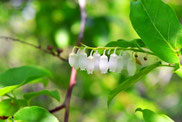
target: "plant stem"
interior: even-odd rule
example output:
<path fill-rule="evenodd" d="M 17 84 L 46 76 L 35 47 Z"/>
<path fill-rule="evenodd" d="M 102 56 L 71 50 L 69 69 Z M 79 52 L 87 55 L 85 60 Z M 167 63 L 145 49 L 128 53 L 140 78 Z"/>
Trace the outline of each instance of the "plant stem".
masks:
<path fill-rule="evenodd" d="M 64 104 L 65 102 L 65 113 L 64 122 L 68 122 L 69 114 L 69 109 L 70 101 L 72 93 L 73 88 L 76 83 L 76 75 L 77 71 L 73 68 L 72 68 L 70 80 L 69 86 L 66 97 Z"/>
<path fill-rule="evenodd" d="M 69 85 L 69 88 L 68 88 L 65 100 L 62 105 L 59 106 L 52 110 L 49 111 L 52 113 L 53 113 L 63 109 L 64 107 L 65 111 L 64 122 L 68 122 L 69 116 L 69 110 L 71 97 L 73 89 L 76 83 L 76 77 L 77 71 L 73 68 L 72 67 L 71 73 Z M 83 38 L 85 28 L 86 20 L 86 12 L 85 10 L 86 0 L 78 0 L 79 5 L 81 14 L 81 19 L 80 32 L 78 37 L 77 46 L 78 47 L 82 46 L 81 45 L 81 42 Z M 76 49 L 75 52 L 77 51 Z"/>
<path fill-rule="evenodd" d="M 166 65 L 161 64 L 160 66 L 168 67 L 175 68 L 175 66 L 171 65 L 172 64 Z"/>
<path fill-rule="evenodd" d="M 56 57 L 63 61 L 67 62 L 67 59 L 64 58 L 59 55 L 57 55 L 50 51 L 41 47 L 42 46 L 38 46 L 24 41 L 10 37 L 6 36 L 0 36 L 0 39 L 2 39 L 6 40 L 19 42 L 26 45 L 33 47 L 42 51 L 46 53 Z"/>
<path fill-rule="evenodd" d="M 142 49 L 141 51 L 141 49 L 133 48 L 129 47 L 131 48 L 117 47 L 90 47 L 86 45 L 82 44 L 84 47 L 84 48 L 89 49 L 96 51 L 96 50 L 103 49 L 104 50 L 105 49 L 109 50 L 113 50 L 117 48 L 117 50 L 128 50 L 136 52 L 140 52 L 145 53 L 152 55 L 156 55 L 155 54 L 149 51 L 146 51 Z M 77 48 L 81 48 L 82 47 L 74 46 Z"/>

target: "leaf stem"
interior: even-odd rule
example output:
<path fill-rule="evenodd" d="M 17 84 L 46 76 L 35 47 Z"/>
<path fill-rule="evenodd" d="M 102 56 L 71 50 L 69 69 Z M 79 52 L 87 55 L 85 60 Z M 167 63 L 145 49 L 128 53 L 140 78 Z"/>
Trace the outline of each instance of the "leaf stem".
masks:
<path fill-rule="evenodd" d="M 99 49 L 103 49 L 104 51 L 104 49 L 109 50 L 115 50 L 113 49 L 117 48 L 117 50 L 128 50 L 136 52 L 146 53 L 152 55 L 156 56 L 155 55 L 155 54 L 149 51 L 146 51 L 142 49 L 131 48 L 130 46 L 130 48 L 118 47 L 91 47 L 86 45 L 82 43 L 82 46 L 84 46 L 84 48 L 94 50 L 95 51 Z M 75 48 L 83 48 L 81 47 L 75 46 Z"/>
<path fill-rule="evenodd" d="M 14 97 L 8 94 L 6 94 L 4 95 L 10 98 L 12 98 Z"/>
<path fill-rule="evenodd" d="M 162 64 L 159 66 L 170 67 L 174 68 L 176 67 L 170 64 L 166 65 Z"/>

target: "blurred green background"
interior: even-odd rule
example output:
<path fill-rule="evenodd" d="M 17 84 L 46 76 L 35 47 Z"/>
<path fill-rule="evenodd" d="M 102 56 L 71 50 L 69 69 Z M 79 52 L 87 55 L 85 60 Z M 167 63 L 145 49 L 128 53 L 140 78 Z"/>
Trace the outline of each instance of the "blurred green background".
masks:
<path fill-rule="evenodd" d="M 157 112 L 166 114 L 177 122 L 182 122 L 182 88 L 181 90 L 182 83 L 180 78 L 174 74 L 172 74 L 172 69 L 168 68 L 159 68 L 148 74 L 142 81 L 140 81 L 128 90 L 119 94 L 113 101 L 110 107 L 107 109 L 107 99 L 108 93 L 126 78 L 127 76 L 123 74 L 111 73 L 104 75 L 95 72 L 94 75 L 88 75 L 86 72 L 78 71 L 77 79 L 77 83 L 73 91 L 70 109 L 70 122 L 143 122 L 142 117 L 140 113 L 135 113 L 135 109 L 139 107 L 143 108 L 147 108 Z M 76 44 L 80 26 L 80 12 L 78 4 L 76 0 L 0 0 L 0 35 L 14 37 L 36 45 L 40 45 L 45 48 L 49 45 L 54 45 L 55 49 L 59 47 L 64 50 L 61 55 L 66 58 L 71 51 L 72 47 Z M 103 46 L 109 42 L 120 39 L 131 40 L 138 37 L 131 25 L 129 18 L 130 0 L 87 0 L 86 12 L 88 16 L 84 36 L 83 43 L 90 46 Z M 63 101 L 68 87 L 71 68 L 68 64 L 29 46 L 23 45 L 19 42 L 15 42 L 0 40 L 0 72 L 12 67 L 16 67 L 24 65 L 38 65 L 46 68 L 53 73 L 54 77 L 47 85 L 37 84 L 28 85 L 15 91 L 18 97 L 22 97 L 22 94 L 32 91 L 38 91 L 44 88 L 47 89 L 60 89 L 61 101 Z M 39 105 L 49 109 L 51 109 L 61 104 L 45 96 L 39 96 L 31 102 L 31 105 Z M 181 22 L 182 20 L 182 0 L 165 0 L 176 12 Z M 143 61 L 143 55 L 139 55 L 140 61 L 144 64 L 150 64 L 153 58 L 149 56 L 147 61 Z M 64 118 L 64 110 L 54 113 L 62 122 Z"/>

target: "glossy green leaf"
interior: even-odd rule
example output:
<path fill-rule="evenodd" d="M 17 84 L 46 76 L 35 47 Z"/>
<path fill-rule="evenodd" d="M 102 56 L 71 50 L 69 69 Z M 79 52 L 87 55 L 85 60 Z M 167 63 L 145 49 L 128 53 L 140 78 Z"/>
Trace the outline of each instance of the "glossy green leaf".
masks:
<path fill-rule="evenodd" d="M 25 100 L 24 102 L 21 100 L 6 99 L 0 102 L 0 116 L 8 116 L 6 117 L 11 116 L 19 109 L 19 108 L 24 106 L 25 104 L 26 106 Z"/>
<path fill-rule="evenodd" d="M 176 53 L 177 42 L 176 37 L 180 29 L 180 24 L 175 13 L 174 12 L 168 5 L 164 3 L 160 0 L 139 0 L 131 2 L 130 13 L 130 19 L 134 28 L 136 31 L 148 48 L 152 51 L 159 57 L 163 60 L 169 63 L 178 63 L 179 61 L 178 57 Z"/>
<path fill-rule="evenodd" d="M 36 106 L 32 106 L 30 107 L 25 107 L 21 109 L 17 112 L 15 113 L 14 118 L 15 121 L 26 122 L 59 122 L 58 119 L 47 110 L 41 107 Z"/>
<path fill-rule="evenodd" d="M 177 35 L 177 40 L 176 38 L 177 42 L 177 46 L 178 50 L 182 49 L 182 27 L 181 25 L 180 30 Z"/>
<path fill-rule="evenodd" d="M 148 109 L 144 109 L 142 110 L 141 108 L 137 108 L 136 111 L 137 112 L 138 111 L 142 112 L 143 116 L 145 122 L 174 122 L 172 119 L 167 116 L 163 114 L 159 114 L 155 113 L 152 111 Z"/>
<path fill-rule="evenodd" d="M 42 95 L 47 95 L 51 97 L 57 99 L 55 100 L 60 101 L 60 97 L 59 92 L 55 90 L 55 91 L 41 90 L 42 91 L 28 93 L 24 95 L 24 98 L 28 100 L 30 100 L 34 97 Z"/>
<path fill-rule="evenodd" d="M 180 77 L 182 78 L 182 66 L 180 64 L 179 66 L 177 65 L 175 69 L 175 73 Z"/>
<path fill-rule="evenodd" d="M 109 42 L 105 47 L 121 47 L 125 48 L 130 47 L 138 47 L 139 46 L 140 47 L 144 47 L 145 45 L 142 40 L 138 39 L 132 40 L 133 41 L 128 41 L 120 39 L 121 40 Z"/>
<path fill-rule="evenodd" d="M 110 103 L 115 96 L 120 92 L 126 90 L 133 85 L 147 74 L 151 71 L 157 67 L 161 66 L 160 65 L 160 63 L 156 63 L 156 64 L 151 65 L 142 69 L 137 73 L 133 76 L 128 78 L 120 84 L 113 90 L 111 91 L 108 97 L 108 107 Z"/>
<path fill-rule="evenodd" d="M 49 77 L 51 76 L 50 72 L 49 72 L 46 70 L 45 69 L 33 66 L 21 66 L 23 67 L 13 68 L 8 70 L 0 74 L 0 96 L 5 94 L 19 87 L 32 81 L 40 78 Z"/>

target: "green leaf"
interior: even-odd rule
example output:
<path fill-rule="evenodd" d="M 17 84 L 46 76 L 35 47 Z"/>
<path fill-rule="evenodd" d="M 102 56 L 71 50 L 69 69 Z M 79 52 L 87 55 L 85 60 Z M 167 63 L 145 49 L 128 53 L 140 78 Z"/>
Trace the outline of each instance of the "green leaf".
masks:
<path fill-rule="evenodd" d="M 180 30 L 177 35 L 177 40 L 176 38 L 177 42 L 177 47 L 179 51 L 182 47 L 182 27 L 181 25 Z"/>
<path fill-rule="evenodd" d="M 175 72 L 181 79 L 182 77 L 182 67 L 179 63 L 179 67 L 178 64 L 175 70 Z"/>
<path fill-rule="evenodd" d="M 17 99 L 15 100 L 19 103 L 20 107 L 24 107 L 28 105 L 28 102 L 24 99 Z"/>
<path fill-rule="evenodd" d="M 8 70 L 0 74 L 0 96 L 5 94 L 17 88 L 34 80 L 45 77 L 50 77 L 51 75 L 51 73 L 46 70 L 45 69 L 33 66 L 21 66 L 23 67 L 13 68 Z"/>
<path fill-rule="evenodd" d="M 105 47 L 121 47 L 125 48 L 132 47 L 139 47 L 137 46 L 141 47 L 144 47 L 145 45 L 141 39 L 136 39 L 132 41 L 128 41 L 120 39 L 121 40 L 109 42 Z"/>
<path fill-rule="evenodd" d="M 108 107 L 110 103 L 115 96 L 120 92 L 126 90 L 133 85 L 147 74 L 151 71 L 157 67 L 161 66 L 160 65 L 160 63 L 156 63 L 156 64 L 151 65 L 142 69 L 137 73 L 133 76 L 128 78 L 120 84 L 113 90 L 111 91 L 108 97 Z"/>
<path fill-rule="evenodd" d="M 136 0 L 138 1 L 131 2 L 130 13 L 130 19 L 134 28 L 143 41 L 149 49 L 155 53 L 158 57 L 165 61 L 169 63 L 178 63 L 179 61 L 178 57 L 176 53 L 176 48 L 178 45 L 176 38 L 178 33 L 180 29 L 180 24 L 175 13 L 174 12 L 168 5 L 164 3 L 160 0 Z"/>
<path fill-rule="evenodd" d="M 132 41 L 136 44 L 134 45 L 137 45 L 138 48 L 138 46 L 141 47 L 146 47 L 146 46 L 142 40 L 140 39 L 135 39 Z"/>
<path fill-rule="evenodd" d="M 60 96 L 58 91 L 56 90 L 54 91 L 42 90 L 41 91 L 28 93 L 24 95 L 24 98 L 28 100 L 30 100 L 34 97 L 41 95 L 47 95 L 54 98 L 58 101 L 60 101 Z"/>
<path fill-rule="evenodd" d="M 32 106 L 30 107 L 25 107 L 21 109 L 17 112 L 15 113 L 14 118 L 15 121 L 28 122 L 59 122 L 57 118 L 48 111 L 46 109 L 36 106 Z"/>
<path fill-rule="evenodd" d="M 155 113 L 152 111 L 148 109 L 144 109 L 142 110 L 141 108 L 137 108 L 136 111 L 137 112 L 138 111 L 142 112 L 143 116 L 145 122 L 174 122 L 172 119 L 167 116 L 163 114 L 159 114 Z"/>
<path fill-rule="evenodd" d="M 6 122 L 8 121 L 4 120 L 0 119 L 0 122 Z"/>
<path fill-rule="evenodd" d="M 16 100 L 10 99 L 6 99 L 0 102 L 0 116 L 7 116 L 5 117 L 12 116 L 21 106 L 22 108 L 22 103 L 21 105 L 22 101 L 23 100 Z"/>

